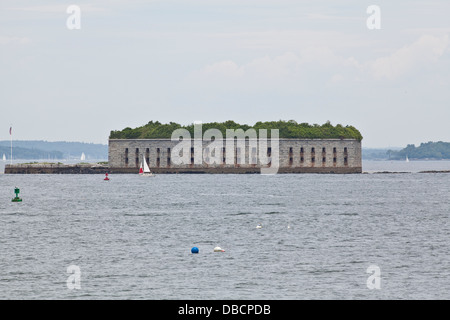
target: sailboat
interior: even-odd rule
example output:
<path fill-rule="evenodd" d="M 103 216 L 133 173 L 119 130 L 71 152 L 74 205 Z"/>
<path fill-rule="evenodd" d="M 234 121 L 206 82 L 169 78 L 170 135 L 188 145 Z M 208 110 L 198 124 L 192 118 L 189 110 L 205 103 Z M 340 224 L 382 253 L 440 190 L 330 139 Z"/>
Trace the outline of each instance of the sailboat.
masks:
<path fill-rule="evenodd" d="M 6 156 L 7 155 L 3 154 L 3 161 L 6 161 Z"/>
<path fill-rule="evenodd" d="M 139 175 L 144 176 L 150 177 L 155 175 L 150 171 L 150 169 L 145 158 L 145 156 L 143 156 L 143 162 L 141 164 L 140 168 Z M 143 163 L 143 168 L 142 166 Z"/>
<path fill-rule="evenodd" d="M 81 156 L 81 159 L 79 160 L 83 160 L 82 161 L 86 159 L 86 157 L 84 153 L 84 151 Z"/>
<path fill-rule="evenodd" d="M 406 162 L 409 162 L 409 159 L 407 155 L 406 158 Z"/>

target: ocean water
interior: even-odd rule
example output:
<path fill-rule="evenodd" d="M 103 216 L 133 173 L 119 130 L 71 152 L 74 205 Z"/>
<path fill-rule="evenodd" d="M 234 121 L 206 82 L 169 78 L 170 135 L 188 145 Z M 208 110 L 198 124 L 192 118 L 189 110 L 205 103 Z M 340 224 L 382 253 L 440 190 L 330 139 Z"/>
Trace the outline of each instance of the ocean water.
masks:
<path fill-rule="evenodd" d="M 413 173 L 338 175 L 306 174 L 265 176 L 259 175 L 158 175 L 152 178 L 144 178 L 137 175 L 110 175 L 111 181 L 105 182 L 102 175 L 0 175 L 0 299 L 326 299 L 450 299 L 450 173 L 416 173 L 423 170 L 448 170 L 449 162 L 430 163 L 395 163 L 395 169 L 387 162 L 365 163 L 364 171 L 408 171 Z M 22 203 L 11 203 L 16 185 L 21 191 Z M 195 246 L 199 248 L 199 254 L 192 254 L 190 250 Z M 226 252 L 212 252 L 218 245 Z M 367 272 L 374 265 L 380 273 Z M 255 228 L 259 222 L 264 226 L 260 229 Z"/>

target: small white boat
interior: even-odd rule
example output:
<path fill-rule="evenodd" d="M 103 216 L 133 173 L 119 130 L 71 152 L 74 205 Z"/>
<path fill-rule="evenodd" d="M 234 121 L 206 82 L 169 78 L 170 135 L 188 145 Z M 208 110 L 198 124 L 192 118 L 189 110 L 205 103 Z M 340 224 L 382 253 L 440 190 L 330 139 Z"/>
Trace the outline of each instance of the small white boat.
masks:
<path fill-rule="evenodd" d="M 80 158 L 80 160 L 84 161 L 85 159 L 86 161 L 86 157 L 84 152 L 83 152 Z"/>
<path fill-rule="evenodd" d="M 261 229 L 262 228 L 262 224 L 260 222 L 256 227 L 256 229 Z"/>
<path fill-rule="evenodd" d="M 407 155 L 406 158 L 406 162 L 409 162 L 409 159 Z"/>
<path fill-rule="evenodd" d="M 151 171 L 149 167 L 145 158 L 145 156 L 143 156 L 143 161 L 140 168 L 139 175 L 142 176 L 151 177 L 155 175 L 151 172 Z M 143 168 L 142 166 L 143 163 Z"/>
<path fill-rule="evenodd" d="M 3 154 L 3 161 L 6 161 L 6 156 L 7 155 Z"/>

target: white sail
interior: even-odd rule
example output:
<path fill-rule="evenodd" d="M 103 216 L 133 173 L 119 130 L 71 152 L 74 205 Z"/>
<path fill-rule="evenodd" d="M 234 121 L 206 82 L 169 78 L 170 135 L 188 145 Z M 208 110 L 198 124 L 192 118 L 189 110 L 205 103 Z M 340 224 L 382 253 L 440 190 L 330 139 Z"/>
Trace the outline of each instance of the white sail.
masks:
<path fill-rule="evenodd" d="M 3 161 L 6 161 L 6 156 L 7 155 L 3 154 Z"/>
<path fill-rule="evenodd" d="M 143 156 L 144 172 L 145 173 L 149 173 L 151 172 L 149 167 L 146 161 L 145 156 Z"/>
<path fill-rule="evenodd" d="M 409 159 L 407 155 L 406 158 L 406 162 L 409 162 Z"/>
<path fill-rule="evenodd" d="M 144 166 L 143 173 L 139 175 L 143 176 L 154 176 L 152 172 L 151 172 L 147 162 L 145 158 L 145 156 L 143 156 L 143 168 Z"/>
<path fill-rule="evenodd" d="M 84 155 L 84 151 L 81 156 L 81 160 L 85 160 L 86 158 L 85 153 Z"/>

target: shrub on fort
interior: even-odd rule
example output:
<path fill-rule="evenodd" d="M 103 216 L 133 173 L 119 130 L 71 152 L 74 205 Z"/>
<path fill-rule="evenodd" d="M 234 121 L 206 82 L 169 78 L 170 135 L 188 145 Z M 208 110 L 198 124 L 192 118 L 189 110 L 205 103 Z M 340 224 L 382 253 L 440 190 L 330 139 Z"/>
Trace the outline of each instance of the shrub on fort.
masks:
<path fill-rule="evenodd" d="M 209 129 L 218 129 L 226 138 L 226 129 L 241 129 L 245 131 L 253 127 L 258 134 L 260 129 L 268 129 L 268 138 L 270 138 L 270 129 L 279 129 L 279 138 L 314 139 L 355 139 L 361 141 L 363 137 L 359 131 L 353 126 L 344 126 L 340 124 L 334 126 L 328 121 L 323 125 L 303 123 L 298 124 L 295 120 L 284 121 L 282 120 L 276 121 L 258 122 L 252 126 L 245 124 L 240 124 L 228 119 L 228 121 L 220 123 L 220 122 L 203 123 L 202 128 L 203 132 Z M 173 131 L 180 128 L 184 128 L 190 132 L 191 136 L 194 136 L 194 124 L 183 126 L 177 123 L 171 122 L 167 124 L 163 124 L 158 121 L 149 121 L 146 125 L 132 129 L 128 127 L 122 130 L 111 131 L 110 135 L 110 139 L 170 139 Z"/>

